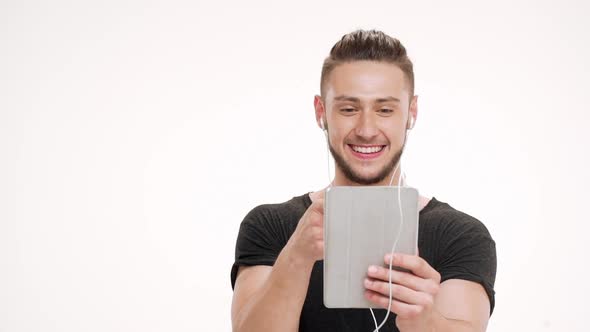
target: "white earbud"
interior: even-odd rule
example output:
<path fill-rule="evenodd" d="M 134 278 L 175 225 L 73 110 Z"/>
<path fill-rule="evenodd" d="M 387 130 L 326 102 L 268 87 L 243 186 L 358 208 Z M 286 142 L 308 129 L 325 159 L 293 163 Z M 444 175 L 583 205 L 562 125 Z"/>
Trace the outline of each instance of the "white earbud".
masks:
<path fill-rule="evenodd" d="M 324 123 L 324 118 L 322 118 L 320 122 L 320 126 L 323 131 L 327 131 L 326 127 Z"/>
<path fill-rule="evenodd" d="M 412 130 L 414 126 L 415 121 L 414 117 L 410 116 L 409 123 L 407 129 L 408 130 Z"/>

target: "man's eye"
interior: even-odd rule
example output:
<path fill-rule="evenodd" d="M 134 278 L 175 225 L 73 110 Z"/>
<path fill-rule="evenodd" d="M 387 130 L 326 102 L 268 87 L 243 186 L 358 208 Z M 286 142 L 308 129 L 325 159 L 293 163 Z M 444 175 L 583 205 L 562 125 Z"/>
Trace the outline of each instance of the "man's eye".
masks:
<path fill-rule="evenodd" d="M 355 109 L 353 108 L 342 108 L 341 111 L 345 113 L 351 113 L 355 111 Z"/>
<path fill-rule="evenodd" d="M 380 115 L 384 116 L 388 116 L 393 114 L 393 110 L 388 108 L 383 108 L 379 109 L 379 111 L 377 111 Z"/>

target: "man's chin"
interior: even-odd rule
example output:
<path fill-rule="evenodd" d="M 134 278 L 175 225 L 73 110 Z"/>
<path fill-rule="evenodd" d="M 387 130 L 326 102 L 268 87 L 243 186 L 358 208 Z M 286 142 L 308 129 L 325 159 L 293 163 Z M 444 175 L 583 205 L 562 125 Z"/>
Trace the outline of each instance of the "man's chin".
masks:
<path fill-rule="evenodd" d="M 401 156 L 401 150 L 385 165 L 381 164 L 384 162 L 377 162 L 370 164 L 358 163 L 354 160 L 346 160 L 340 155 L 336 153 L 330 145 L 330 150 L 337 166 L 341 171 L 346 179 L 351 182 L 360 185 L 375 185 L 384 182 L 384 180 L 390 176 Z"/>
<path fill-rule="evenodd" d="M 345 176 L 346 176 L 348 180 L 360 185 L 375 185 L 380 183 L 387 178 L 390 172 L 383 171 L 376 173 L 363 174 L 358 172 L 345 172 Z"/>

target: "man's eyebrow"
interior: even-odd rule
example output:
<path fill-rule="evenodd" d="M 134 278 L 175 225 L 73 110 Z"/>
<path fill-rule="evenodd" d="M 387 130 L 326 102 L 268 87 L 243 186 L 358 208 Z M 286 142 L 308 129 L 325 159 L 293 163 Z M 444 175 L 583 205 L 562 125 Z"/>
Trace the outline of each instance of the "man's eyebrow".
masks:
<path fill-rule="evenodd" d="M 359 98 L 345 95 L 335 96 L 334 100 L 339 101 L 347 101 L 356 102 L 356 103 L 360 102 L 360 100 Z"/>
<path fill-rule="evenodd" d="M 400 101 L 401 100 L 392 96 L 388 96 L 384 98 L 380 98 L 376 99 L 376 102 L 378 103 L 393 102 L 391 101 L 399 103 Z"/>
<path fill-rule="evenodd" d="M 357 103 L 361 102 L 359 98 L 345 95 L 335 96 L 334 100 L 339 101 L 348 101 Z M 399 103 L 401 99 L 391 96 L 386 96 L 388 97 L 378 98 L 374 101 L 377 103 L 394 102 L 395 102 Z"/>

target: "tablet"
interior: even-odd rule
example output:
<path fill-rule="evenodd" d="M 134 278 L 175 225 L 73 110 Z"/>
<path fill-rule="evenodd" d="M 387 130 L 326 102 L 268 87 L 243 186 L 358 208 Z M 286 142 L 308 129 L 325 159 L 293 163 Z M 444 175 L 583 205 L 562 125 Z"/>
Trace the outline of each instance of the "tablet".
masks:
<path fill-rule="evenodd" d="M 418 192 L 415 188 L 386 186 L 337 186 L 328 188 L 325 195 L 324 216 L 324 273 L 323 277 L 324 291 L 324 305 L 328 308 L 370 308 L 375 306 L 364 298 L 365 289 L 363 282 L 367 275 L 367 270 L 370 265 L 388 266 L 384 261 L 384 255 L 390 252 L 399 231 L 399 238 L 394 252 L 409 254 L 417 254 L 418 225 Z M 403 214 L 403 224 L 400 218 L 400 206 L 398 200 L 398 189 L 401 196 L 401 206 Z"/>

